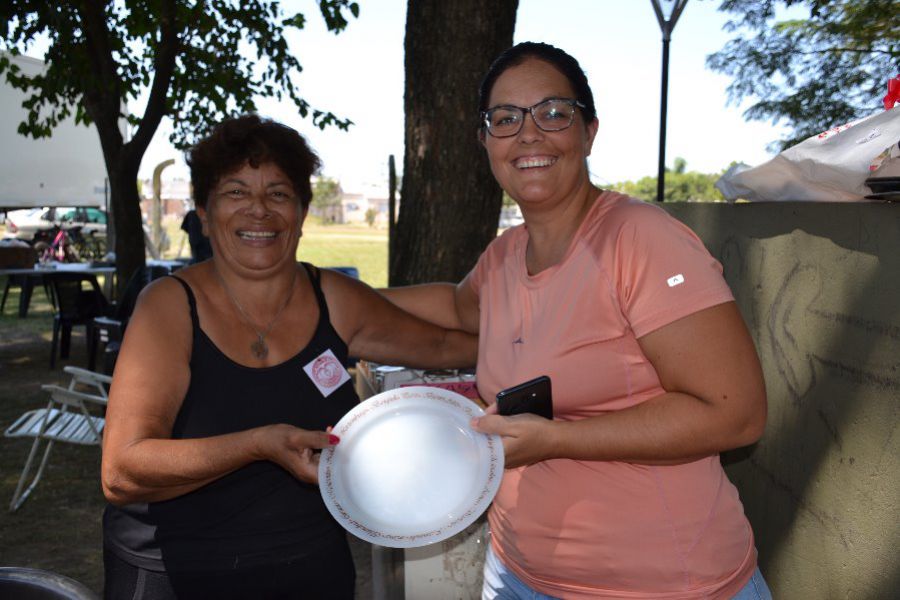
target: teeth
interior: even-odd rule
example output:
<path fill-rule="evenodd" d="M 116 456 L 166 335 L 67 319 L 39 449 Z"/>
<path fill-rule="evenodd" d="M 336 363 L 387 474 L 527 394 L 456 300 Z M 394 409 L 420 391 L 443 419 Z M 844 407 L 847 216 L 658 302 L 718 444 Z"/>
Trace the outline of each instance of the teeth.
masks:
<path fill-rule="evenodd" d="M 555 163 L 556 159 L 547 157 L 530 157 L 528 158 L 524 158 L 517 161 L 515 166 L 521 169 L 550 166 Z"/>
<path fill-rule="evenodd" d="M 275 237 L 275 232 L 265 231 L 239 231 L 238 235 L 243 238 L 254 239 L 267 239 Z"/>

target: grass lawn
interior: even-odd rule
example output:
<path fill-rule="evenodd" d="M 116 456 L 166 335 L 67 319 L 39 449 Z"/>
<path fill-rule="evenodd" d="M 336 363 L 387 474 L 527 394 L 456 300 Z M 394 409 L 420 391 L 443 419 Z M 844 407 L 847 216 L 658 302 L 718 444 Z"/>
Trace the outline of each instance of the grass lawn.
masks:
<path fill-rule="evenodd" d="M 388 281 L 387 248 L 387 231 L 367 227 L 343 225 L 319 225 L 308 221 L 304 226 L 304 234 L 300 241 L 297 258 L 321 267 L 340 266 L 353 266 L 359 270 L 361 280 L 373 287 L 385 287 Z"/>

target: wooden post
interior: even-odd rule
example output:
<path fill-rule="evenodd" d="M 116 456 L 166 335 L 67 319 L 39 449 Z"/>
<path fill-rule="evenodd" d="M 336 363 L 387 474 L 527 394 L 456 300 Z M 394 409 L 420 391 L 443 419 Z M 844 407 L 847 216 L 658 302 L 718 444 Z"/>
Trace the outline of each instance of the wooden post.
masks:
<path fill-rule="evenodd" d="M 395 243 L 394 232 L 395 226 L 396 204 L 396 191 L 397 181 L 394 155 L 389 155 L 388 164 L 389 172 L 388 227 L 388 269 L 390 269 Z"/>

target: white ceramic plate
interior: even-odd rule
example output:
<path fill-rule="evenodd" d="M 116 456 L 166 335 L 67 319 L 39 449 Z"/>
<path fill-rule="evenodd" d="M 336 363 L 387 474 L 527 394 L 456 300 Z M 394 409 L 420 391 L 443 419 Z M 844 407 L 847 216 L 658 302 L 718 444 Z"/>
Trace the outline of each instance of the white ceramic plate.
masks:
<path fill-rule="evenodd" d="M 499 487 L 504 465 L 502 444 L 499 437 L 481 434 L 471 429 L 469 420 L 484 413 L 477 404 L 455 392 L 427 386 L 412 386 L 392 390 L 373 396 L 355 407 L 338 422 L 333 432 L 341 438 L 339 445 L 322 451 L 319 467 L 320 490 L 327 507 L 340 524 L 357 537 L 378 545 L 401 548 L 423 546 L 449 538 L 475 521 L 488 507 Z"/>

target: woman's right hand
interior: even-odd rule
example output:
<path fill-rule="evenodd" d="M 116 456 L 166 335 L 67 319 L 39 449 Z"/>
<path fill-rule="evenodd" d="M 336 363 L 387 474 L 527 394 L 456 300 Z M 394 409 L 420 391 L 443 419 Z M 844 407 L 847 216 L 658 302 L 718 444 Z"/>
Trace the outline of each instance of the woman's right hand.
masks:
<path fill-rule="evenodd" d="M 285 424 L 276 424 L 253 429 L 253 438 L 259 459 L 274 462 L 302 481 L 314 484 L 318 484 L 318 472 L 319 454 L 312 451 L 316 449 L 322 449 L 334 446 L 339 442 L 339 437 L 324 431 L 311 431 Z"/>

